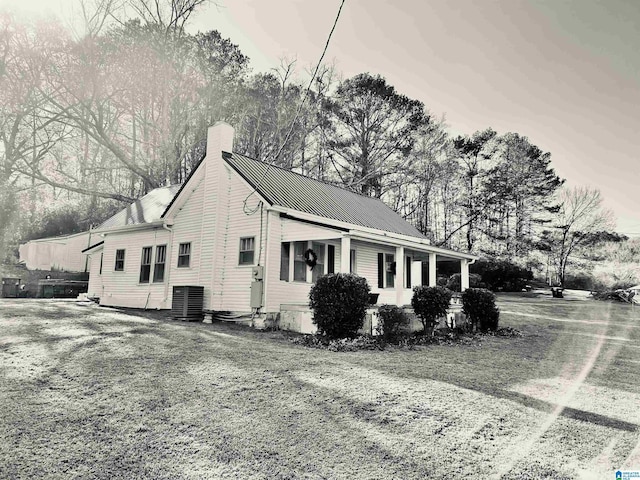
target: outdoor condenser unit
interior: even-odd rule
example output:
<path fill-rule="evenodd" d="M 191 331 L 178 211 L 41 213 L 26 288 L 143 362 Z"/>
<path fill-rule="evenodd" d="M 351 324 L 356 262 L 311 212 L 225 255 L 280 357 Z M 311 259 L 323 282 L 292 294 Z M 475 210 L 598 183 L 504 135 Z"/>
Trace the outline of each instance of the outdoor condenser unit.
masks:
<path fill-rule="evenodd" d="M 204 286 L 173 286 L 172 308 L 171 313 L 173 319 L 187 321 L 201 321 L 203 318 L 203 308 Z"/>

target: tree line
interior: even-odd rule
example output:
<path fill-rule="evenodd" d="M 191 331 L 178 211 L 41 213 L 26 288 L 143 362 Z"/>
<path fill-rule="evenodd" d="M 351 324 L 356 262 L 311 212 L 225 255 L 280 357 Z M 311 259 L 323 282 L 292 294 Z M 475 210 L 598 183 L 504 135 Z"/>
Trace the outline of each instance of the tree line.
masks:
<path fill-rule="evenodd" d="M 559 281 L 563 281 L 569 258 L 581 244 L 592 242 L 595 234 L 614 227 L 596 189 L 566 189 L 551 165 L 551 154 L 531 143 L 526 136 L 515 132 L 499 133 L 487 128 L 467 136 L 450 136 L 443 118 L 436 118 L 423 103 L 400 93 L 380 75 L 364 73 L 346 79 L 331 65 L 322 65 L 312 83 L 306 83 L 311 74 L 291 59 L 282 58 L 279 67 L 267 72 L 252 72 L 249 59 L 234 42 L 215 31 L 189 33 L 185 28 L 192 13 L 207 0 L 96 0 L 82 3 L 79 34 L 54 21 L 26 23 L 4 13 L 0 18 L 0 250 L 10 254 L 18 241 L 41 235 L 69 233 L 96 225 L 122 206 L 159 186 L 183 182 L 205 152 L 206 128 L 221 119 L 236 127 L 236 151 L 366 195 L 379 197 L 428 237 L 433 244 L 539 268 L 551 262 Z"/>

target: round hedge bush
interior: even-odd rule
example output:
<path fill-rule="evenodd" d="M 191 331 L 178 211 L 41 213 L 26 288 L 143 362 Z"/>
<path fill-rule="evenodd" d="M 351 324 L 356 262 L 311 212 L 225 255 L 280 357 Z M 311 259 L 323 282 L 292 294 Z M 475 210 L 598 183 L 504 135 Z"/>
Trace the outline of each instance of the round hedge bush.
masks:
<path fill-rule="evenodd" d="M 319 333 L 332 339 L 341 338 L 352 338 L 356 336 L 359 329 L 363 326 L 366 309 L 368 305 L 370 288 L 365 278 L 352 274 L 338 273 L 321 276 L 312 287 L 309 294 L 310 306 L 313 311 L 313 322 L 318 328 Z"/>
<path fill-rule="evenodd" d="M 490 291 L 486 289 L 477 289 L 471 288 L 466 290 L 462 293 L 463 311 L 470 321 L 472 327 L 479 328 L 482 332 L 498 330 L 499 311 L 495 304 L 495 295 Z"/>
<path fill-rule="evenodd" d="M 411 304 L 415 313 L 420 319 L 423 325 L 424 334 L 432 331 L 439 318 L 445 317 L 449 308 L 452 295 L 451 291 L 444 287 L 438 286 L 434 287 L 418 286 L 413 289 L 413 294 Z"/>
<path fill-rule="evenodd" d="M 404 336 L 407 332 L 407 327 L 409 326 L 410 320 L 402 307 L 384 304 L 378 308 L 379 322 L 376 328 L 378 334 L 387 342 L 395 342 Z"/>

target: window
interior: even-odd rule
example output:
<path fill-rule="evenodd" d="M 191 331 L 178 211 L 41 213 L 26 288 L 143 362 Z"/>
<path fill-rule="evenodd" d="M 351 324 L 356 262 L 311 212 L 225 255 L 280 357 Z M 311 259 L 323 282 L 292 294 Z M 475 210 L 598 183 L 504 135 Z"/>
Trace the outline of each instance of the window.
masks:
<path fill-rule="evenodd" d="M 386 279 L 386 283 L 385 287 L 390 288 L 394 287 L 395 273 L 396 268 L 394 254 L 385 254 L 385 265 Z"/>
<path fill-rule="evenodd" d="M 312 242 L 312 249 L 315 253 L 317 257 L 316 260 L 316 264 L 312 271 L 312 282 L 315 283 L 320 276 L 324 275 L 325 255 L 325 244 L 317 242 Z"/>
<path fill-rule="evenodd" d="M 190 266 L 190 261 L 191 243 L 189 242 L 187 243 L 180 243 L 178 253 L 178 260 L 177 267 L 181 268 Z"/>
<path fill-rule="evenodd" d="M 393 254 L 378 253 L 378 288 L 394 288 L 395 272 L 395 259 Z"/>
<path fill-rule="evenodd" d="M 150 275 L 151 263 L 152 251 L 152 247 L 143 247 L 142 252 L 141 264 L 139 282 L 142 283 L 149 283 Z"/>
<path fill-rule="evenodd" d="M 103 261 L 103 253 L 101 253 L 100 256 L 100 262 L 99 271 L 99 275 L 102 275 Z"/>
<path fill-rule="evenodd" d="M 254 262 L 254 248 L 255 250 L 254 242 L 254 237 L 245 237 L 240 239 L 239 265 L 252 265 Z"/>
<path fill-rule="evenodd" d="M 125 249 L 118 249 L 116 250 L 115 261 L 115 268 L 114 266 L 115 271 L 124 271 L 125 251 Z"/>
<path fill-rule="evenodd" d="M 350 273 L 357 273 L 356 262 L 356 250 L 351 248 L 350 253 Z"/>
<path fill-rule="evenodd" d="M 330 274 L 335 273 L 335 246 L 330 244 L 327 247 L 327 274 Z"/>
<path fill-rule="evenodd" d="M 290 255 L 290 243 L 284 241 L 281 245 L 281 255 L 280 276 L 280 280 L 289 282 Z"/>
<path fill-rule="evenodd" d="M 307 248 L 307 242 L 294 242 L 294 281 L 306 281 L 306 274 L 307 270 L 306 265 L 304 254 Z"/>
<path fill-rule="evenodd" d="M 407 256 L 406 259 L 405 271 L 406 279 L 406 288 L 411 288 L 412 284 L 412 258 L 409 256 Z"/>
<path fill-rule="evenodd" d="M 156 255 L 155 260 L 154 271 L 153 282 L 163 282 L 164 280 L 165 263 L 166 257 L 166 245 L 160 245 L 156 247 Z"/>

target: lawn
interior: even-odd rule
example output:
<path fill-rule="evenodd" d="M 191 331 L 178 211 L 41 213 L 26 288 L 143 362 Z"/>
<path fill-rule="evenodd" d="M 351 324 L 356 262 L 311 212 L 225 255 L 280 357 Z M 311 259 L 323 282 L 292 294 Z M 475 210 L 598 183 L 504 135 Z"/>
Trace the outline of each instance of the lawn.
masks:
<path fill-rule="evenodd" d="M 156 313 L 144 315 L 60 301 L 0 299 L 0 478 L 198 478 L 336 478 L 355 479 L 492 478 L 525 479 L 614 478 L 615 469 L 640 470 L 640 308 L 606 302 L 500 296 L 501 325 L 519 328 L 523 337 L 489 337 L 469 345 L 440 345 L 380 351 L 332 352 L 293 345 L 282 332 L 257 332 L 229 325 L 174 322 Z"/>

